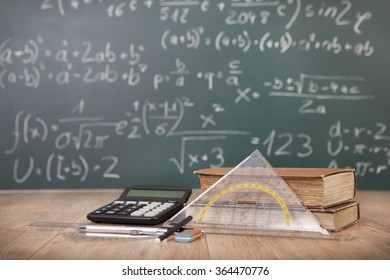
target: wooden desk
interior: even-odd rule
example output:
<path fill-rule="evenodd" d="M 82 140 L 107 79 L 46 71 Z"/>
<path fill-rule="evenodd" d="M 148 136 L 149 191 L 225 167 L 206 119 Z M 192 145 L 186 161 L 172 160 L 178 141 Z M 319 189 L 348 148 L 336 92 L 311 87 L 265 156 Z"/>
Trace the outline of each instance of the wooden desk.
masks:
<path fill-rule="evenodd" d="M 359 223 L 343 231 L 359 237 L 351 241 L 342 241 L 267 237 L 257 236 L 207 235 L 201 240 L 187 244 L 177 243 L 171 240 L 156 245 L 152 240 L 116 239 L 88 239 L 76 240 L 57 234 L 56 229 L 46 228 L 36 228 L 28 226 L 33 221 L 87 222 L 85 217 L 88 212 L 118 197 L 122 190 L 82 190 L 50 191 L 41 190 L 37 191 L 22 191 L 18 192 L 6 191 L 0 192 L 0 259 L 178 259 L 182 260 L 191 259 L 332 259 L 390 259 L 390 191 L 362 191 L 358 190 L 356 200 L 360 202 L 361 216 Z"/>

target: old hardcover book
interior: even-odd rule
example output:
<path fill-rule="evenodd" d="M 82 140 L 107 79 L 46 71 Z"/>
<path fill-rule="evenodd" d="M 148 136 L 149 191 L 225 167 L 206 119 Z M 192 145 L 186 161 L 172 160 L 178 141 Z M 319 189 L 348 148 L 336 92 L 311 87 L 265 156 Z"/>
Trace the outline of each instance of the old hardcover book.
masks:
<path fill-rule="evenodd" d="M 354 169 L 338 168 L 274 168 L 275 172 L 279 174 L 283 179 L 287 183 L 300 199 L 303 204 L 308 207 L 320 207 L 324 208 L 354 199 L 356 192 L 356 178 Z M 204 191 L 231 170 L 232 168 L 226 167 L 221 168 L 211 168 L 194 171 L 199 176 L 201 185 L 201 190 Z"/>
<path fill-rule="evenodd" d="M 340 231 L 358 222 L 360 215 L 359 204 L 355 201 L 350 201 L 345 203 L 344 203 L 327 208 L 310 208 L 311 211 L 317 219 L 323 228 L 332 231 Z"/>

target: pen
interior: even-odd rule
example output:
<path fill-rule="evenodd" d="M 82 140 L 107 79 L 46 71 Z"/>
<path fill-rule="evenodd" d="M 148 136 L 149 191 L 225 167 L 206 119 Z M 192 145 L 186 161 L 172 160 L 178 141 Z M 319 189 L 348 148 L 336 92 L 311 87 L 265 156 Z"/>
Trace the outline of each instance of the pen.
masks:
<path fill-rule="evenodd" d="M 67 237 L 75 239 L 84 238 L 95 238 L 122 239 L 126 239 L 124 238 L 131 239 L 140 239 L 155 238 L 155 235 L 131 235 L 127 234 L 109 233 L 88 232 L 72 231 L 60 231 L 62 232 L 58 232 L 58 233 Z"/>
<path fill-rule="evenodd" d="M 171 235 L 175 232 L 179 230 L 185 225 L 193 219 L 193 217 L 192 216 L 188 216 L 181 221 L 172 227 L 168 228 L 167 231 L 155 239 L 157 243 L 158 242 L 161 242 Z"/>
<path fill-rule="evenodd" d="M 92 224 L 60 222 L 44 221 L 42 222 L 34 222 L 30 224 L 30 226 L 41 227 L 52 227 L 73 228 L 82 232 L 108 233 L 115 233 L 135 235 L 159 235 L 167 231 L 167 228 L 160 227 L 150 227 L 136 226 L 114 225 L 100 225 Z"/>
<path fill-rule="evenodd" d="M 121 226 L 99 225 L 81 225 L 74 228 L 78 229 L 77 230 L 88 233 L 97 233 L 116 234 L 139 235 L 160 235 L 166 232 L 167 232 L 168 228 L 148 227 L 143 227 Z"/>

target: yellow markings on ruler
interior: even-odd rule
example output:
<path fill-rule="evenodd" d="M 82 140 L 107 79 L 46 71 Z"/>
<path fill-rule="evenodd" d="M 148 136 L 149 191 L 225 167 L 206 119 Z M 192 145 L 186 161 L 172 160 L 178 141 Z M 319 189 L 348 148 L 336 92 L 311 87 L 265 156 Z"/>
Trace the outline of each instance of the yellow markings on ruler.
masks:
<path fill-rule="evenodd" d="M 251 189 L 257 189 L 265 192 L 272 196 L 278 203 L 281 207 L 286 221 L 286 225 L 290 227 L 291 216 L 286 204 L 280 196 L 275 192 L 271 189 L 265 186 L 257 184 L 238 184 L 225 189 L 214 196 L 203 209 L 200 215 L 199 214 L 198 222 L 202 222 L 206 213 L 213 204 L 219 199 L 223 196 L 230 192 L 240 189 L 250 188 Z"/>

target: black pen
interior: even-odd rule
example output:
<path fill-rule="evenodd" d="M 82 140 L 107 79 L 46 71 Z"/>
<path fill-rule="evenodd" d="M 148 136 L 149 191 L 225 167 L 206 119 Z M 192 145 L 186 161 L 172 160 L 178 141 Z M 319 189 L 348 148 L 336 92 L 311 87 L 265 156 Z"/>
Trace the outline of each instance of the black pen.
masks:
<path fill-rule="evenodd" d="M 193 219 L 193 217 L 192 216 L 188 216 L 173 226 L 169 228 L 168 229 L 165 233 L 156 238 L 155 240 L 160 243 L 161 242 L 171 235 L 175 232 L 179 230 L 185 225 Z"/>

